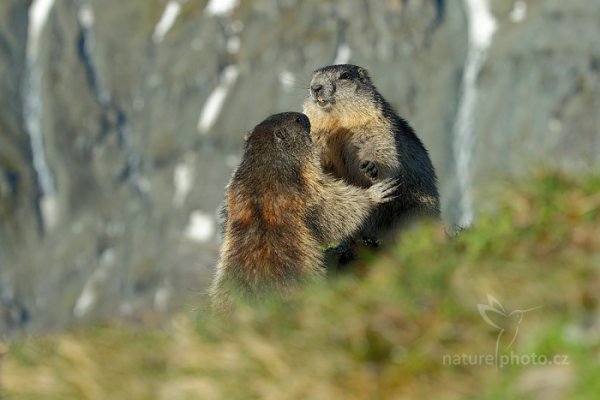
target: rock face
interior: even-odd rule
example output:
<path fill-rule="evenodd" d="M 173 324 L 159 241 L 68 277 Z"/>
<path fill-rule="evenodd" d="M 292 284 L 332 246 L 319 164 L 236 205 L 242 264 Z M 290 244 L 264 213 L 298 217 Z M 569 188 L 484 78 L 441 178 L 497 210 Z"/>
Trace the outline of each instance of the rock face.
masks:
<path fill-rule="evenodd" d="M 118 316 L 144 321 L 184 304 L 195 310 L 203 303 L 205 286 L 214 266 L 219 240 L 216 213 L 226 182 L 241 153 L 244 132 L 271 113 L 300 109 L 313 69 L 327 64 L 349 62 L 367 67 L 380 91 L 413 126 L 428 148 L 438 172 L 446 221 L 456 224 L 485 204 L 478 194 L 500 176 L 528 174 L 533 167 L 548 166 L 576 173 L 597 170 L 600 163 L 600 50 L 598 46 L 600 11 L 591 1 L 490 1 L 475 1 L 391 0 L 382 2 L 265 0 L 230 2 L 143 0 L 4 1 L 0 9 L 0 338 L 8 332 L 57 329 L 73 323 Z M 472 39 L 492 25 L 491 37 L 480 55 Z M 464 123 L 457 122 L 463 109 Z"/>

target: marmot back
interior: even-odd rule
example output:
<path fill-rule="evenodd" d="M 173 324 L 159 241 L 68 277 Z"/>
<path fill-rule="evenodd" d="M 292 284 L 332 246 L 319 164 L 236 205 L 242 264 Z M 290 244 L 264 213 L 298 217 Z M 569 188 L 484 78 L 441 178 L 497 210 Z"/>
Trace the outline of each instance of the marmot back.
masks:
<path fill-rule="evenodd" d="M 304 103 L 304 112 L 311 120 L 313 141 L 320 148 L 322 165 L 325 171 L 353 185 L 366 188 L 383 179 L 397 178 L 399 184 L 395 200 L 379 206 L 361 230 L 364 239 L 375 239 L 391 229 L 408 223 L 416 216 L 430 216 L 439 217 L 439 198 L 436 175 L 427 151 L 408 123 L 397 115 L 373 84 L 366 69 L 352 65 L 334 65 L 319 69 L 314 72 L 310 86 L 310 95 Z"/>
<path fill-rule="evenodd" d="M 311 140 L 309 120 L 304 114 L 290 112 L 273 115 L 257 125 L 247 139 L 243 157 L 228 186 L 225 203 L 224 239 L 215 276 L 210 292 L 214 306 L 221 312 L 230 312 L 238 300 L 254 301 L 268 292 L 284 297 L 298 284 L 324 275 L 322 246 L 355 233 L 376 206 L 388 200 L 395 189 L 393 181 L 385 181 L 368 189 L 351 186 L 324 173 L 321 169 L 318 154 Z"/>

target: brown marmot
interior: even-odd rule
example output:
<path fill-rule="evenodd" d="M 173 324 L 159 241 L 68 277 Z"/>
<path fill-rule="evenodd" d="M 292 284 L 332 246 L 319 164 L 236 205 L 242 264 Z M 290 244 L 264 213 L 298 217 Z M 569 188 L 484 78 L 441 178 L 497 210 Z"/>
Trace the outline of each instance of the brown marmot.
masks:
<path fill-rule="evenodd" d="M 214 280 L 209 291 L 215 310 L 226 313 L 231 311 L 238 300 L 249 301 L 261 298 L 266 291 L 283 297 L 298 284 L 324 275 L 322 246 L 338 241 L 355 233 L 376 206 L 390 200 L 396 184 L 394 180 L 386 180 L 367 189 L 349 185 L 323 172 L 318 153 L 311 140 L 309 120 L 303 113 L 287 112 L 271 116 L 256 126 L 247 137 L 242 160 L 228 184 L 224 208 L 224 238 Z"/>
<path fill-rule="evenodd" d="M 394 177 L 398 179 L 398 188 L 394 201 L 379 205 L 362 228 L 359 236 L 371 242 L 380 238 L 382 234 L 409 222 L 416 216 L 428 216 L 439 217 L 439 198 L 436 175 L 427 151 L 408 123 L 397 115 L 373 84 L 366 69 L 358 66 L 345 64 L 329 66 L 315 70 L 310 85 L 310 95 L 304 103 L 304 112 L 311 121 L 313 142 L 320 148 L 322 165 L 325 171 L 355 186 L 366 188 L 381 180 Z"/>

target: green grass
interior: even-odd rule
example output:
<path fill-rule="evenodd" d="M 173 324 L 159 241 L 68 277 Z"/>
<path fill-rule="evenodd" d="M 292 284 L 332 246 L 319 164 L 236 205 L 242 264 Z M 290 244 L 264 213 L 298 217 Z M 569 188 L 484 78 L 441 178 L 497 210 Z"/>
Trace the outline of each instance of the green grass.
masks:
<path fill-rule="evenodd" d="M 466 399 L 591 399 L 600 393 L 600 178 L 574 179 L 547 173 L 524 183 L 507 185 L 501 195 L 490 198 L 489 212 L 478 219 L 475 227 L 449 238 L 438 225 L 421 226 L 405 233 L 394 248 L 383 252 L 358 275 L 346 274 L 297 292 L 288 305 L 272 304 L 256 309 L 242 308 L 230 322 L 183 312 L 161 329 L 134 331 L 112 326 L 95 327 L 42 338 L 32 338 L 10 344 L 4 357 L 2 383 L 9 399 L 396 399 L 401 398 Z M 539 307 L 524 314 L 515 341 L 508 350 L 500 350 L 499 358 L 514 356 L 510 365 L 469 365 L 474 358 L 494 357 L 498 331 L 480 316 L 477 304 L 488 304 L 488 294 L 499 300 L 507 311 Z M 508 327 L 501 346 L 507 346 L 517 324 L 514 320 Z M 555 363 L 551 365 L 532 365 L 533 354 Z M 460 362 L 444 363 L 445 357 Z"/>

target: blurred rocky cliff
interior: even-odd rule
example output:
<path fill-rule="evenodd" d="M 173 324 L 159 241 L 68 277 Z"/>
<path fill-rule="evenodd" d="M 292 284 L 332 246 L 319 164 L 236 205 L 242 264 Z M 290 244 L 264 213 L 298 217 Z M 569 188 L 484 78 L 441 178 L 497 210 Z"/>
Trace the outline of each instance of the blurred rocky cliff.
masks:
<path fill-rule="evenodd" d="M 600 165 L 600 5 L 597 0 L 547 1 L 481 0 L 447 1 L 437 0 L 325 1 L 267 0 L 222 1 L 190 0 L 2 0 L 0 8 L 0 339 L 9 332 L 36 331 L 59 328 L 68 324 L 117 316 L 143 321 L 178 307 L 198 308 L 216 258 L 219 241 L 216 213 L 227 179 L 240 157 L 243 134 L 270 113 L 301 109 L 312 70 L 323 65 L 348 62 L 366 66 L 379 89 L 414 127 L 429 149 L 439 177 L 447 224 L 470 224 L 485 203 L 480 194 L 497 180 L 507 176 L 524 175 L 543 165 L 575 173 L 597 172 Z"/>

